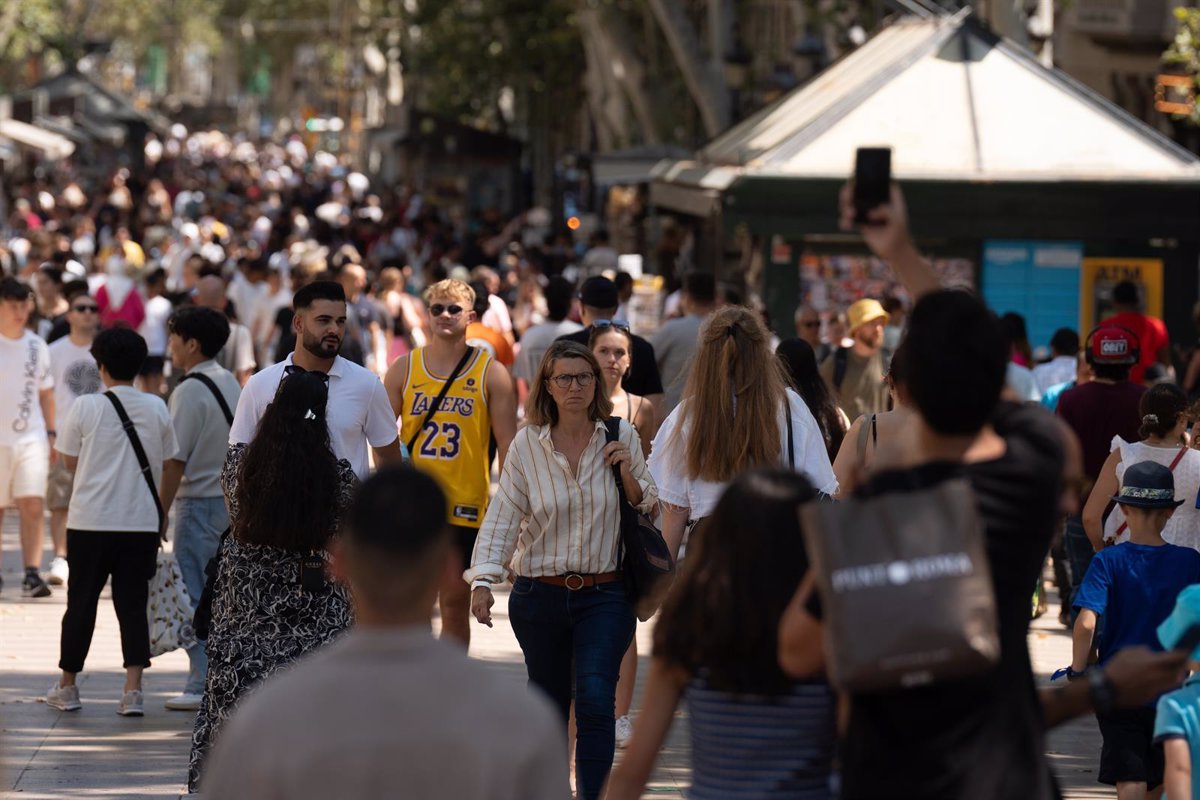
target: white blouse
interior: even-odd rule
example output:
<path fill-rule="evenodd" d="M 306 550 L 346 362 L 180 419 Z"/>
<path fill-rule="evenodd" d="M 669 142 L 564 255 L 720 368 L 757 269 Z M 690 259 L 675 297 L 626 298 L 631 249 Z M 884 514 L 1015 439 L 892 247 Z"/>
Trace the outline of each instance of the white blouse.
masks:
<path fill-rule="evenodd" d="M 1200 510 L 1196 509 L 1197 495 L 1200 490 L 1200 451 L 1188 449 L 1173 471 L 1175 486 L 1175 499 L 1185 501 L 1171 517 L 1162 533 L 1162 538 L 1168 543 L 1200 550 Z M 1140 442 L 1128 443 L 1118 436 L 1112 440 L 1112 450 L 1120 450 L 1121 460 L 1116 466 L 1118 485 L 1122 481 L 1126 468 L 1130 465 L 1145 461 L 1153 461 L 1169 468 L 1179 453 L 1179 446 L 1159 447 Z M 1127 526 L 1118 537 L 1115 532 L 1125 521 L 1125 515 L 1118 504 L 1107 518 L 1104 527 L 1104 538 L 1114 538 L 1117 543 L 1127 541 L 1131 535 Z"/>
<path fill-rule="evenodd" d="M 474 547 L 470 569 L 464 573 L 464 579 L 474 585 L 498 583 L 512 576 L 536 577 L 602 573 L 616 571 L 620 520 L 619 496 L 613 471 L 601 454 L 607 443 L 604 421 L 597 421 L 590 441 L 581 455 L 577 476 L 572 474 L 567 458 L 554 449 L 549 426 L 528 426 L 518 431 L 509 450 L 496 493 L 489 504 Z M 639 435 L 627 420 L 620 420 L 619 440 L 631 450 L 631 473 L 644 493 L 638 509 L 649 516 L 656 506 L 658 494 L 642 454 Z"/>
<path fill-rule="evenodd" d="M 689 509 L 691 520 L 700 519 L 710 515 L 728 484 L 689 478 L 686 473 L 685 441 L 689 431 L 683 429 L 675 436 L 683 411 L 689 401 L 685 399 L 668 417 L 660 428 L 652 444 L 649 469 L 657 486 L 660 499 L 665 503 Z M 819 427 L 802 398 L 789 388 L 787 394 L 792 423 L 795 458 L 794 470 L 803 474 L 819 492 L 832 496 L 838 490 L 838 482 L 832 468 Z M 787 424 L 781 407 L 776 418 L 781 444 L 781 466 L 788 466 Z"/>

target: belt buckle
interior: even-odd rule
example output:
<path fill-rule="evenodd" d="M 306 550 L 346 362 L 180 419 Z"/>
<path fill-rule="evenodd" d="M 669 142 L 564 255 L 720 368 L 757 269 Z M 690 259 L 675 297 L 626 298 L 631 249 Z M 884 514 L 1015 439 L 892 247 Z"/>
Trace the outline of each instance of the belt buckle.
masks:
<path fill-rule="evenodd" d="M 564 576 L 564 585 L 571 591 L 580 591 L 586 584 L 584 577 L 577 573 L 570 573 Z M 573 578 L 578 580 L 578 586 L 573 586 L 571 582 Z"/>

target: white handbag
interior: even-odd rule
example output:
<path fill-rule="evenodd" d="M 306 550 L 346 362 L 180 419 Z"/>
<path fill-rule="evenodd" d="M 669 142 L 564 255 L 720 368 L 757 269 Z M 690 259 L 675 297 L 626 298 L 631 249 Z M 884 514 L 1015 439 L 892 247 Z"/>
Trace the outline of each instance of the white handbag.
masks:
<path fill-rule="evenodd" d="M 147 609 L 150 639 L 150 653 L 153 658 L 179 648 L 187 649 L 197 643 L 192 626 L 193 606 L 182 577 L 181 571 L 174 554 L 159 549 L 155 574 L 150 582 Z"/>

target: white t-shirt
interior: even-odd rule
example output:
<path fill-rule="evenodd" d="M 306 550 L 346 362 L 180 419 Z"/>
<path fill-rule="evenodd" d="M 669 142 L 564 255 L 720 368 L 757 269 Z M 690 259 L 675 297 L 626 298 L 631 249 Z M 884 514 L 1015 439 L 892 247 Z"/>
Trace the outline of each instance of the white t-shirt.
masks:
<path fill-rule="evenodd" d="M 9 446 L 46 436 L 46 426 L 41 407 L 39 393 L 54 386 L 48 348 L 45 341 L 27 329 L 19 339 L 10 339 L 0 334 L 0 437 L 0 446 Z"/>
<path fill-rule="evenodd" d="M 690 518 L 694 520 L 710 516 L 727 484 L 688 478 L 686 474 L 686 458 L 684 454 L 685 429 L 676 437 L 675 430 L 689 401 L 685 398 L 663 423 L 653 441 L 648 466 L 658 488 L 660 500 L 669 504 L 690 509 Z M 804 475 L 818 491 L 831 496 L 837 492 L 838 482 L 831 466 L 819 427 L 803 400 L 789 388 L 787 394 L 793 427 L 794 469 Z M 787 428 L 781 407 L 776 418 L 781 440 L 781 467 L 788 464 Z"/>
<path fill-rule="evenodd" d="M 513 331 L 513 326 L 509 309 L 503 299 L 496 295 L 490 295 L 488 299 L 489 307 L 480 320 L 481 324 L 503 334 Z"/>
<path fill-rule="evenodd" d="M 397 422 L 385 389 L 378 376 L 362 367 L 337 356 L 329 372 L 330 380 L 326 414 L 333 451 L 336 457 L 348 459 L 359 479 L 365 478 L 369 470 L 367 447 L 385 447 L 398 439 Z M 229 444 L 248 443 L 254 439 L 260 418 L 274 398 L 286 367 L 294 362 L 290 353 L 286 359 L 255 374 L 244 387 L 239 400 L 229 438 Z"/>
<path fill-rule="evenodd" d="M 55 393 L 55 429 L 61 431 L 70 410 L 78 397 L 102 391 L 102 384 L 97 364 L 90 351 L 90 347 L 77 345 L 71 341 L 69 337 L 62 337 L 48 346 Z"/>
<path fill-rule="evenodd" d="M 251 334 L 247 328 L 239 323 L 230 322 L 230 333 L 227 341 L 214 360 L 221 366 L 235 375 L 241 371 L 254 369 L 256 362 Z"/>
<path fill-rule="evenodd" d="M 168 338 L 167 323 L 173 309 L 171 302 L 165 297 L 161 295 L 148 300 L 145 305 L 145 318 L 139 329 L 140 334 L 146 342 L 149 356 L 162 357 L 166 355 Z"/>
<path fill-rule="evenodd" d="M 67 523 L 70 529 L 92 531 L 148 532 L 159 530 L 156 507 L 131 444 L 109 399 L 98 393 L 78 397 L 58 434 L 56 448 L 60 453 L 78 458 Z M 126 386 L 117 386 L 112 389 L 133 423 L 150 464 L 155 486 L 160 486 L 163 461 L 176 455 L 177 445 L 167 406 L 160 397 Z"/>
<path fill-rule="evenodd" d="M 1168 543 L 1200 550 L 1200 509 L 1196 508 L 1195 498 L 1200 490 L 1200 451 L 1188 448 L 1173 470 L 1175 499 L 1186 500 L 1172 515 L 1161 535 Z M 1120 451 L 1121 461 L 1115 466 L 1118 483 L 1122 482 L 1126 470 L 1129 465 L 1145 461 L 1153 461 L 1169 468 L 1181 452 L 1179 446 L 1159 447 L 1140 442 L 1128 443 L 1118 436 L 1112 439 L 1111 449 Z M 1128 541 L 1131 535 L 1127 526 L 1118 536 L 1116 532 L 1126 521 L 1121 505 L 1117 505 L 1105 521 L 1104 538 L 1114 538 L 1117 543 Z"/>

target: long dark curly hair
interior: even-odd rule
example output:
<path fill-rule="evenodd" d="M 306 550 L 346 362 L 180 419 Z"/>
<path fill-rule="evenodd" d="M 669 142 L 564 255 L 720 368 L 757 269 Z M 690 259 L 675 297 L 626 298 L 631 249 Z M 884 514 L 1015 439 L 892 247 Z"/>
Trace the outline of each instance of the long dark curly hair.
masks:
<path fill-rule="evenodd" d="M 834 460 L 841 446 L 845 433 L 836 403 L 824 380 L 819 373 L 815 353 L 810 344 L 799 338 L 792 338 L 780 342 L 776 349 L 776 354 L 785 369 L 792 385 L 804 401 L 818 424 L 830 461 Z"/>
<path fill-rule="evenodd" d="M 781 694 L 792 685 L 778 665 L 778 623 L 808 567 L 798 513 L 799 507 L 817 496 L 805 477 L 789 470 L 770 469 L 745 472 L 727 488 L 712 514 L 695 528 L 679 577 L 667 598 L 654 632 L 653 654 L 686 671 L 691 676 L 702 676 L 712 689 L 740 694 Z"/>
<path fill-rule="evenodd" d="M 304 553 L 323 548 L 334 531 L 338 515 L 339 469 L 331 448 L 326 416 L 328 395 L 327 376 L 317 371 L 285 375 L 273 401 L 264 412 L 254 438 L 244 453 L 236 492 L 238 513 L 232 532 L 239 541 Z"/>

